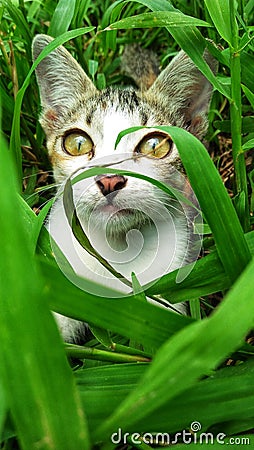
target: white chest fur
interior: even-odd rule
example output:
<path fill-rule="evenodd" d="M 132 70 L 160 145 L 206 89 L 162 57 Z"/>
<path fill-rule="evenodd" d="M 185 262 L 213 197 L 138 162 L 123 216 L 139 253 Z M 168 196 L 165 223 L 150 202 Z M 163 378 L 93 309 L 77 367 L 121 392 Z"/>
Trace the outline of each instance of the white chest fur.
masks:
<path fill-rule="evenodd" d="M 110 263 L 112 267 L 126 278 L 130 280 L 133 271 L 141 284 L 145 285 L 181 266 L 187 258 L 186 252 L 188 239 L 188 231 L 185 218 L 179 217 L 175 218 L 168 214 L 165 220 L 158 219 L 153 223 L 144 225 L 140 230 L 134 229 L 127 232 L 125 236 L 111 239 L 106 235 L 105 229 L 95 229 L 90 241 L 97 252 Z M 95 257 L 90 255 L 78 242 L 74 236 L 66 217 L 61 199 L 57 200 L 52 210 L 48 224 L 48 229 L 51 236 L 63 253 L 76 273 L 81 277 L 86 278 L 102 285 L 124 292 L 130 291 L 124 283 L 120 281 L 105 268 Z"/>

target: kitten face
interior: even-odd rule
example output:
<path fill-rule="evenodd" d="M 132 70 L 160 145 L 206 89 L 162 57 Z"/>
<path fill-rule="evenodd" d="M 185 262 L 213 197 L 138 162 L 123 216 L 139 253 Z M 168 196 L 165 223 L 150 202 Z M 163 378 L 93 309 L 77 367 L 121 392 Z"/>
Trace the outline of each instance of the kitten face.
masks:
<path fill-rule="evenodd" d="M 129 89 L 124 91 L 115 91 L 109 90 L 86 101 L 86 105 L 80 106 L 57 132 L 52 132 L 48 140 L 48 146 L 54 168 L 55 178 L 58 183 L 64 183 L 76 170 L 102 165 L 143 174 L 172 185 L 183 184 L 184 178 L 176 175 L 175 165 L 180 165 L 177 151 L 169 135 L 153 128 L 138 130 L 123 137 L 116 149 L 114 149 L 117 136 L 122 130 L 136 126 L 145 126 L 152 127 L 154 123 L 159 125 L 164 123 L 160 115 L 155 113 L 145 98 L 139 98 L 133 90 Z M 108 232 L 115 235 L 120 234 L 133 228 L 139 228 L 149 220 L 148 210 L 156 207 L 161 198 L 169 202 L 168 196 L 148 182 L 129 176 L 124 176 L 117 185 L 117 177 L 111 174 L 107 176 L 107 172 L 105 167 L 105 177 L 97 177 L 78 183 L 74 188 L 78 212 L 82 223 L 95 222 L 96 226 L 102 227 L 107 223 Z"/>
<path fill-rule="evenodd" d="M 153 215 L 160 217 L 159 205 L 170 211 L 172 215 L 177 217 L 183 213 L 182 208 L 160 190 L 147 181 L 128 176 L 107 174 L 107 167 L 131 171 L 151 177 L 184 191 L 189 191 L 187 179 L 182 175 L 182 169 L 177 149 L 167 134 L 153 128 L 158 125 L 174 125 L 186 128 L 200 138 L 204 135 L 207 125 L 207 112 L 211 95 L 211 86 L 187 56 L 181 51 L 172 61 L 147 91 L 137 92 L 132 88 L 122 89 L 109 89 L 99 92 L 78 64 L 62 46 L 51 53 L 38 65 L 36 74 L 40 90 L 42 108 L 41 123 L 47 135 L 47 144 L 54 171 L 56 182 L 61 185 L 66 179 L 79 170 L 83 171 L 90 167 L 105 166 L 105 175 L 81 181 L 74 185 L 74 197 L 79 217 L 84 227 L 89 225 L 92 233 L 95 227 L 99 230 L 107 227 L 108 234 L 120 239 L 125 232 L 134 228 L 139 229 L 150 222 Z M 33 42 L 33 52 L 35 59 L 51 40 L 48 36 L 38 35 Z M 152 127 L 142 129 L 124 136 L 115 149 L 115 143 L 118 135 L 122 130 L 136 126 Z M 142 60 L 137 71 L 142 78 Z M 212 66 L 212 62 L 207 58 L 208 63 Z M 146 60 L 144 72 L 148 65 Z"/>

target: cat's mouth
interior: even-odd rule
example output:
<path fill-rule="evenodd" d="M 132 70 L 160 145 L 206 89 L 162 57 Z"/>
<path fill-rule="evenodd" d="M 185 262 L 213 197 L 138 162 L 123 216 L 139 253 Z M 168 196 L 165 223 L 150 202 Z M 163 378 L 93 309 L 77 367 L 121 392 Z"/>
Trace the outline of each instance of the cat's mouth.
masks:
<path fill-rule="evenodd" d="M 126 208 L 120 208 L 110 203 L 109 204 L 98 206 L 95 209 L 96 212 L 99 213 L 110 215 L 117 217 L 124 216 L 128 215 L 133 214 L 133 210 Z"/>
<path fill-rule="evenodd" d="M 140 229 L 141 227 L 149 222 L 149 218 L 146 214 L 138 209 L 130 207 L 128 209 L 127 205 L 121 206 L 110 203 L 106 204 L 105 203 L 96 205 L 91 212 L 87 214 L 85 222 L 89 224 L 90 230 L 97 228 L 103 229 L 107 229 L 107 233 L 111 234 L 115 236 L 125 233 L 129 230 L 134 229 Z"/>

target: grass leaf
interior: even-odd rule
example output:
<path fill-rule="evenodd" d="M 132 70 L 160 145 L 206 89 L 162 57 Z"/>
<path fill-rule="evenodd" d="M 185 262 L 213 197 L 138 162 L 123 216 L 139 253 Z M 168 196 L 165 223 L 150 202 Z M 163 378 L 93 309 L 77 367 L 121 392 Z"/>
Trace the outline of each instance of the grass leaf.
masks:
<path fill-rule="evenodd" d="M 75 10 L 76 0 L 59 0 L 57 4 L 56 8 L 52 17 L 48 31 L 48 34 L 54 37 L 56 37 L 62 34 L 67 31 L 71 23 Z"/>
<path fill-rule="evenodd" d="M 230 13 L 229 4 L 230 0 L 205 0 L 205 4 L 208 10 L 212 20 L 218 32 L 223 39 L 230 44 L 232 43 L 232 38 L 230 18 Z"/>
<path fill-rule="evenodd" d="M 203 431 L 216 423 L 228 421 L 238 421 L 235 427 L 235 431 L 240 430 L 242 418 L 245 417 L 246 421 L 254 418 L 253 385 L 253 361 L 239 366 L 223 368 L 212 376 L 200 382 L 164 405 L 147 417 L 129 428 L 128 432 L 136 432 L 141 431 L 146 432 L 153 431 L 168 432 L 172 436 L 177 431 L 189 428 L 195 417 L 200 423 Z M 149 364 L 144 364 L 115 365 L 93 368 L 76 372 L 76 378 L 84 406 L 88 414 L 88 420 L 92 435 L 99 424 L 98 418 L 102 409 L 106 417 L 110 416 L 117 407 L 137 385 L 149 367 Z M 226 423 L 222 429 L 226 434 Z M 119 428 L 116 423 L 115 432 Z"/>
<path fill-rule="evenodd" d="M 198 379 L 220 364 L 233 350 L 237 349 L 252 326 L 254 321 L 254 293 L 251 281 L 253 276 L 254 264 L 254 259 L 248 266 L 224 301 L 213 315 L 208 319 L 194 323 L 181 331 L 166 342 L 157 353 L 153 362 L 136 388 L 119 407 L 97 430 L 95 434 L 97 439 L 110 435 L 115 429 L 115 423 L 123 430 L 129 430 L 133 424 L 146 417 L 174 397 L 194 385 Z M 188 376 L 186 377 L 186 367 L 188 367 Z M 219 331 L 223 329 L 223 334 Z M 226 328 L 225 323 L 229 324 Z"/>
<path fill-rule="evenodd" d="M 238 217 L 230 199 L 217 171 L 205 148 L 198 139 L 185 130 L 177 127 L 163 126 L 159 126 L 158 129 L 165 131 L 171 136 L 176 145 L 183 163 L 185 167 L 188 177 L 200 204 L 201 208 L 209 226 L 213 233 L 217 248 L 218 253 L 225 270 L 231 281 L 235 280 L 249 262 L 251 257 Z M 120 133 L 117 139 L 117 143 L 126 134 L 135 130 L 130 128 Z M 164 190 L 166 188 L 160 187 Z"/>
<path fill-rule="evenodd" d="M 191 318 L 179 315 L 153 305 L 147 302 L 146 303 L 136 299 L 132 296 L 127 296 L 120 299 L 115 297 L 113 289 L 110 297 L 110 289 L 104 288 L 104 297 L 93 295 L 78 288 L 67 279 L 56 266 L 42 259 L 40 266 L 43 273 L 49 296 L 49 300 L 51 309 L 65 315 L 112 331 L 128 338 L 132 337 L 138 342 L 153 348 L 153 352 L 171 335 L 188 324 L 193 323 Z M 89 283 L 92 283 L 92 292 L 96 292 L 95 290 L 94 283 L 85 280 L 85 284 L 89 290 Z M 105 314 L 105 309 L 110 312 L 110 314 Z M 101 292 L 103 287 L 99 286 Z"/>
<path fill-rule="evenodd" d="M 170 134 L 176 144 L 187 173 L 189 179 L 199 202 L 204 215 L 213 233 L 218 253 L 226 272 L 231 280 L 234 281 L 250 261 L 251 257 L 239 220 L 230 199 L 217 171 L 206 150 L 200 141 L 186 131 L 175 127 L 159 127 Z"/>
<path fill-rule="evenodd" d="M 160 27 L 164 26 L 171 27 L 197 26 L 209 26 L 211 25 L 202 20 L 191 17 L 178 12 L 157 11 L 155 12 L 150 12 L 125 18 L 112 24 L 108 28 L 109 30 L 120 29 L 147 28 Z"/>
<path fill-rule="evenodd" d="M 80 404 L 70 367 L 66 360 L 61 340 L 55 323 L 45 301 L 42 281 L 33 256 L 33 245 L 25 228 L 21 206 L 17 193 L 17 185 L 14 174 L 13 162 L 1 135 L 1 167 L 3 171 L 0 182 L 1 193 L 0 202 L 2 217 L 0 224 L 1 243 L 0 268 L 1 312 L 0 319 L 0 356 L 1 360 L 0 369 L 1 386 L 4 387 L 13 419 L 23 448 L 29 450 L 37 448 L 39 441 L 41 449 L 48 450 L 54 448 L 78 448 L 89 449 L 89 439 L 84 415 L 80 410 Z"/>
<path fill-rule="evenodd" d="M 1 381 L 0 384 L 0 439 L 2 435 L 3 425 L 4 427 L 4 421 L 6 417 L 7 413 L 7 403 L 6 392 L 4 388 L 4 386 Z"/>

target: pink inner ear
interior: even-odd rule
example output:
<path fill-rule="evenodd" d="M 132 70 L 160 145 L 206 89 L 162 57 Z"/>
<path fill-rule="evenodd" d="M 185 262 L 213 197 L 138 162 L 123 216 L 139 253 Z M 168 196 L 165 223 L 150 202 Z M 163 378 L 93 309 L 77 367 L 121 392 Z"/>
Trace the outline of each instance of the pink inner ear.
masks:
<path fill-rule="evenodd" d="M 51 109 L 50 109 L 46 111 L 45 115 L 45 119 L 48 121 L 56 121 L 57 119 L 58 118 L 56 113 L 55 110 Z"/>
<path fill-rule="evenodd" d="M 201 116 L 196 116 L 191 122 L 191 128 L 195 129 L 195 128 L 199 127 L 202 122 L 202 120 L 203 120 Z"/>
<path fill-rule="evenodd" d="M 191 121 L 190 126 L 188 131 L 194 135 L 194 136 L 198 137 L 201 135 L 199 134 L 204 135 L 206 131 L 206 120 L 201 116 L 199 115 L 195 117 Z"/>

